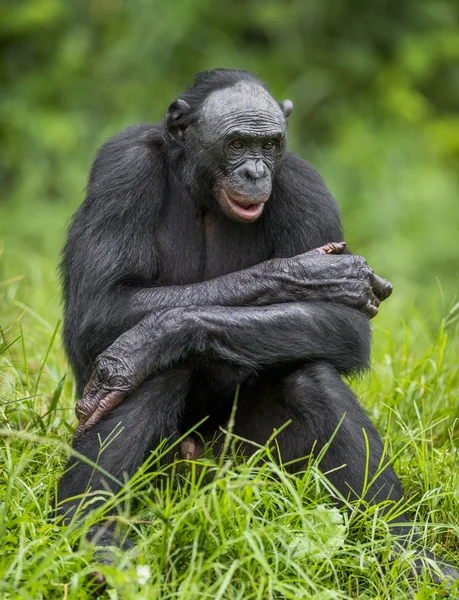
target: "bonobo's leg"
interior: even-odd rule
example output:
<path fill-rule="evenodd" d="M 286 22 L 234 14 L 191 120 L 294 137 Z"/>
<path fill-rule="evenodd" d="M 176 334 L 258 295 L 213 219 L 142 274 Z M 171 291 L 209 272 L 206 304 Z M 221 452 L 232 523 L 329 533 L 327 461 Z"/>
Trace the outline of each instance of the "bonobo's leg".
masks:
<path fill-rule="evenodd" d="M 119 481 L 116 483 L 91 466 L 72 457 L 69 461 L 66 471 L 59 484 L 58 497 L 60 514 L 65 515 L 67 521 L 72 517 L 81 499 L 71 500 L 72 497 L 90 491 L 110 489 L 115 493 L 121 489 L 123 483 L 133 475 L 146 459 L 150 451 L 158 446 L 163 439 L 172 442 L 177 435 L 180 420 L 189 386 L 190 374 L 188 368 L 182 367 L 165 372 L 145 381 L 137 390 L 92 429 L 74 443 L 75 450 L 86 456 Z M 101 445 L 112 433 L 116 436 L 100 454 Z M 96 506 L 93 502 L 88 510 L 93 510 Z M 104 544 L 110 543 L 105 534 Z"/>
<path fill-rule="evenodd" d="M 234 433 L 259 444 L 265 444 L 274 430 L 291 421 L 276 437 L 283 463 L 289 462 L 311 454 L 316 454 L 330 441 L 342 418 L 343 420 L 321 462 L 320 467 L 341 494 L 353 498 L 361 497 L 365 480 L 370 482 L 378 470 L 383 452 L 383 445 L 378 434 L 353 393 L 343 381 L 334 367 L 325 362 L 319 361 L 294 368 L 276 369 L 261 375 L 252 387 L 242 387 L 236 415 Z M 399 500 L 404 493 L 391 466 L 387 466 L 365 494 L 365 500 L 379 502 L 385 499 Z M 305 466 L 298 462 L 291 466 L 291 470 L 297 470 Z M 251 454 L 255 446 L 245 445 L 244 452 Z M 363 429 L 367 437 L 369 446 L 369 457 L 366 451 L 366 444 Z M 366 462 L 369 470 L 366 476 Z"/>
<path fill-rule="evenodd" d="M 354 394 L 342 380 L 334 367 L 327 362 L 318 361 L 295 368 L 274 369 L 264 374 L 251 386 L 243 386 L 240 393 L 233 433 L 263 446 L 272 435 L 274 430 L 291 421 L 276 437 L 282 461 L 286 463 L 320 451 L 336 432 L 320 463 L 320 468 L 343 496 L 355 499 L 363 496 L 366 501 L 373 503 L 389 500 L 396 502 L 402 498 L 403 492 L 394 470 L 385 459 L 382 463 L 383 445 L 376 430 L 360 406 Z M 419 548 L 411 563 L 415 574 L 419 574 L 424 566 L 423 558 L 435 561 L 443 576 L 431 570 L 433 581 L 453 583 L 459 576 L 459 572 L 427 550 Z M 408 516 L 403 514 L 392 521 L 394 534 L 400 537 L 402 544 L 406 540 L 416 542 L 417 537 L 409 526 L 399 524 L 410 520 Z M 245 444 L 241 450 L 247 455 L 252 454 L 257 447 Z M 290 465 L 290 470 L 297 470 L 303 467 L 300 461 Z M 364 431 L 368 440 L 369 456 L 367 452 Z M 369 486 L 376 473 L 379 473 L 375 481 Z M 364 484 L 367 491 L 362 495 Z"/>

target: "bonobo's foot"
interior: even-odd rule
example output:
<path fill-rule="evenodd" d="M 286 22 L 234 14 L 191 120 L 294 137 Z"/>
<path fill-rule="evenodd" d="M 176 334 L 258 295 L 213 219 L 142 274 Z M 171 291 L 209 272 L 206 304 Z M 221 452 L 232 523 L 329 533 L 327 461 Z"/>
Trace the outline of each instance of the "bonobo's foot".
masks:
<path fill-rule="evenodd" d="M 128 537 L 116 535 L 114 529 L 114 525 L 104 526 L 96 526 L 92 527 L 88 535 L 88 539 L 96 545 L 96 549 L 94 552 L 94 560 L 100 564 L 111 565 L 115 563 L 117 559 L 116 554 L 109 547 L 120 548 L 122 551 L 127 552 L 135 547 Z M 106 585 L 106 580 L 104 575 L 98 571 L 92 571 L 88 578 L 93 589 L 94 594 L 99 595 L 105 591 Z"/>
<path fill-rule="evenodd" d="M 317 254 L 341 254 L 345 250 L 346 246 L 346 242 L 331 242 L 324 245 L 314 249 L 309 252 Z"/>
<path fill-rule="evenodd" d="M 204 451 L 204 446 L 202 442 L 192 437 L 187 437 L 180 445 L 180 454 L 182 459 L 191 461 L 199 459 L 202 455 Z"/>
<path fill-rule="evenodd" d="M 451 565 L 441 560 L 432 553 L 424 549 L 420 549 L 416 554 L 420 557 L 413 560 L 413 565 L 415 576 L 419 576 L 425 568 L 428 570 L 434 583 L 448 587 L 452 587 L 457 585 L 457 591 L 459 595 L 459 571 Z M 441 575 L 434 571 L 432 567 L 425 561 L 422 559 L 427 559 L 433 562 L 441 572 Z M 455 594 L 450 598 L 458 598 L 459 596 Z"/>

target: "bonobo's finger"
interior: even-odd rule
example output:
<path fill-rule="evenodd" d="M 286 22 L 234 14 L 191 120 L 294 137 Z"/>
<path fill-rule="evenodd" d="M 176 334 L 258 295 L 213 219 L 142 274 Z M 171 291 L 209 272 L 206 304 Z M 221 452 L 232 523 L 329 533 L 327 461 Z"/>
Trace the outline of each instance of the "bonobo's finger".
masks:
<path fill-rule="evenodd" d="M 75 413 L 80 423 L 85 423 L 89 418 L 93 414 L 97 408 L 99 401 L 96 394 L 89 394 L 85 391 L 82 398 L 77 401 L 75 408 Z"/>
<path fill-rule="evenodd" d="M 84 425 L 86 432 L 93 427 L 114 408 L 126 397 L 126 391 L 114 390 L 104 396 L 100 401 L 97 408 Z"/>
<path fill-rule="evenodd" d="M 83 423 L 79 423 L 77 427 L 74 432 L 73 436 L 73 440 L 76 441 L 80 439 L 83 435 L 85 432 L 85 428 Z"/>
<path fill-rule="evenodd" d="M 386 299 L 392 294 L 393 288 L 391 283 L 383 279 L 374 273 L 372 273 L 372 289 L 374 294 L 382 301 Z"/>
<path fill-rule="evenodd" d="M 331 242 L 319 247 L 314 249 L 309 252 L 317 254 L 340 254 L 345 250 L 346 246 L 346 242 Z"/>
<path fill-rule="evenodd" d="M 377 308 L 380 306 L 381 302 L 381 300 L 373 293 L 371 293 L 370 300 L 371 304 L 375 306 Z"/>
<path fill-rule="evenodd" d="M 82 399 L 77 403 L 76 411 L 78 416 L 83 415 L 74 434 L 74 440 L 78 439 L 87 431 L 93 427 L 126 397 L 126 392 L 118 390 L 107 392 L 99 392 L 98 394 L 90 395 L 85 393 Z"/>
<path fill-rule="evenodd" d="M 364 312 L 370 316 L 370 318 L 374 318 L 378 313 L 378 309 L 370 298 L 364 308 Z"/>

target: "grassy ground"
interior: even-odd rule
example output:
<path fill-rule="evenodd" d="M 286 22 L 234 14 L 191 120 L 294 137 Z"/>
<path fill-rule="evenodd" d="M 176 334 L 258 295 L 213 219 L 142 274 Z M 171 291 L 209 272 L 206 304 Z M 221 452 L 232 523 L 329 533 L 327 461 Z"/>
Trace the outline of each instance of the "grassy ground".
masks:
<path fill-rule="evenodd" d="M 137 545 L 137 556 L 119 553 L 119 562 L 112 567 L 101 567 L 110 585 L 105 597 L 129 599 L 263 599 L 408 598 L 409 549 L 390 562 L 391 536 L 388 521 L 379 517 L 378 508 L 368 508 L 364 517 L 338 511 L 329 501 L 327 482 L 315 464 L 298 476 L 290 476 L 274 465 L 256 459 L 247 464 L 218 464 L 210 460 L 168 479 L 166 472 L 141 470 L 121 497 L 108 501 L 119 506 L 117 520 L 125 523 Z M 93 570 L 91 546 L 79 537 L 94 520 L 104 518 L 101 512 L 79 527 L 61 528 L 50 520 L 52 499 L 70 449 L 71 433 L 75 424 L 73 383 L 59 342 L 59 292 L 55 275 L 55 259 L 19 251 L 0 260 L 0 515 L 0 598 L 50 598 L 83 599 L 92 595 L 85 576 Z M 459 418 L 458 401 L 459 383 L 457 326 L 459 307 L 448 310 L 426 300 L 421 311 L 403 301 L 389 300 L 375 322 L 373 369 L 371 374 L 354 385 L 387 442 L 388 452 L 406 490 L 411 513 L 425 544 L 441 556 L 459 566 Z M 415 598 L 443 597 L 427 575 L 420 580 Z"/>

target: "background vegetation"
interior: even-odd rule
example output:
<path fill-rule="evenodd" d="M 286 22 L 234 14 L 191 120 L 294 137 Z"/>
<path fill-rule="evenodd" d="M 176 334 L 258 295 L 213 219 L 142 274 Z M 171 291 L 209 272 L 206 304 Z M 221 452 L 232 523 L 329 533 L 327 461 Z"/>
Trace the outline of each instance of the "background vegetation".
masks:
<path fill-rule="evenodd" d="M 161 120 L 169 102 L 190 82 L 195 72 L 219 66 L 251 69 L 269 84 L 277 98 L 292 98 L 291 146 L 317 167 L 341 204 L 348 246 L 365 256 L 377 272 L 394 282 L 395 292 L 375 321 L 374 368 L 372 375 L 357 385 L 364 402 L 383 433 L 391 419 L 390 453 L 402 452 L 395 463 L 409 494 L 417 500 L 412 517 L 427 521 L 426 542 L 454 560 L 459 538 L 457 303 L 459 264 L 459 6 L 455 0 L 157 0 L 4 0 L 0 5 L 0 381 L 0 501 L 0 596 L 83 598 L 89 551 L 83 545 L 76 555 L 70 551 L 73 533 L 48 524 L 47 513 L 74 424 L 72 380 L 59 341 L 58 326 L 61 311 L 56 267 L 67 221 L 83 197 L 86 176 L 95 150 L 110 135 L 135 122 Z M 369 534 L 332 520 L 333 538 L 341 541 L 311 563 L 312 536 L 298 556 L 291 548 L 321 521 L 322 496 L 311 494 L 311 472 L 301 484 L 288 478 L 253 497 L 244 491 L 274 474 L 234 467 L 208 488 L 198 485 L 181 505 L 167 497 L 145 496 L 139 505 L 153 525 L 131 525 L 143 545 L 141 562 L 152 566 L 153 577 L 140 588 L 136 569 L 108 572 L 117 591 L 127 597 L 288 598 L 406 597 L 396 567 L 387 567 L 382 578 L 378 543 L 362 547 Z M 184 519 L 197 506 L 218 516 L 217 534 L 207 520 Z M 181 541 L 175 554 L 166 549 L 169 530 L 160 530 L 165 518 Z M 431 591 L 419 592 L 419 598 L 431 597 Z"/>

